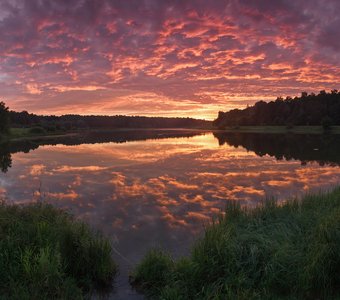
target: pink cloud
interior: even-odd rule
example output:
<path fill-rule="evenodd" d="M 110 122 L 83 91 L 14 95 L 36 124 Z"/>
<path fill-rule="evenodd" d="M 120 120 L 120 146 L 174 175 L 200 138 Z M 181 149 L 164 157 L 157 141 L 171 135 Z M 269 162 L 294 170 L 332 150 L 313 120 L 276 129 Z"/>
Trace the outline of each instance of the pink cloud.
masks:
<path fill-rule="evenodd" d="M 154 95 L 149 99 L 150 105 L 137 107 L 132 112 L 145 115 L 178 115 L 179 111 L 184 115 L 214 118 L 219 110 L 241 107 L 261 99 L 268 100 L 280 95 L 295 95 L 304 90 L 309 92 L 337 88 L 340 76 L 338 30 L 340 22 L 337 12 L 340 7 L 338 1 L 314 0 L 310 1 L 294 0 L 282 1 L 246 0 L 209 2 L 200 0 L 178 2 L 149 0 L 123 2 L 106 0 L 102 1 L 23 1 L 3 0 L 0 5 L 0 87 L 7 102 L 13 109 L 58 114 L 67 112 L 80 113 L 103 113 L 97 109 L 99 103 L 113 108 L 106 113 L 130 113 L 119 108 L 122 98 L 118 96 L 123 89 L 127 95 Z M 132 98 L 125 98 L 127 108 L 134 102 Z M 150 113 L 149 106 L 159 106 Z M 65 98 L 72 105 L 65 106 Z M 164 101 L 172 106 L 163 105 Z"/>

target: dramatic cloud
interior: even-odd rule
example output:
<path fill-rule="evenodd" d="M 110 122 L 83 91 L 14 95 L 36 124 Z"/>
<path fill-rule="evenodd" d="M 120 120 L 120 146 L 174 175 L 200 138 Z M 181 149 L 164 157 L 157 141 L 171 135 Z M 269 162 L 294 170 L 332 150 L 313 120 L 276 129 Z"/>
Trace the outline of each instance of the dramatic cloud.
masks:
<path fill-rule="evenodd" d="M 218 110 L 225 110 L 253 103 L 258 100 L 269 100 L 281 95 L 295 95 L 303 91 L 316 92 L 320 90 L 337 88 L 340 80 L 340 19 L 339 14 L 340 2 L 336 0 L 279 0 L 275 1 L 259 0 L 174 1 L 166 0 L 71 0 L 49 1 L 1 0 L 0 5 L 0 81 L 1 95 L 13 109 L 53 114 L 72 113 L 164 115 L 185 115 L 205 118 L 214 118 Z"/>

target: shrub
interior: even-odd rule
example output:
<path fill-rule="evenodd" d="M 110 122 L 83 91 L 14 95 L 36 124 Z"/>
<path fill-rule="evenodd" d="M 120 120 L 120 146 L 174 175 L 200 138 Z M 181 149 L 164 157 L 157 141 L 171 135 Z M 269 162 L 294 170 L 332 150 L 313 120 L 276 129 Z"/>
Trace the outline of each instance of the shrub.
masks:
<path fill-rule="evenodd" d="M 229 204 L 225 214 L 221 216 L 206 228 L 205 235 L 194 246 L 190 257 L 173 263 L 168 255 L 160 252 L 148 254 L 137 268 L 135 275 L 139 283 L 146 291 L 157 299 L 340 299 L 340 188 L 333 192 L 328 194 L 304 197 L 301 201 L 290 201 L 280 206 L 271 201 L 266 202 L 261 206 L 252 210 L 240 208 L 237 204 Z"/>
<path fill-rule="evenodd" d="M 133 279 L 132 284 L 143 290 L 150 290 L 150 293 L 153 294 L 160 291 L 164 286 L 168 280 L 167 276 L 172 271 L 173 265 L 173 261 L 170 256 L 166 253 L 160 250 L 154 249 L 149 252 L 138 267 L 136 269 L 132 277 Z"/>
<path fill-rule="evenodd" d="M 327 116 L 323 118 L 321 122 L 321 124 L 324 130 L 329 130 L 331 127 L 333 123 L 332 119 L 329 117 Z"/>
<path fill-rule="evenodd" d="M 88 226 L 76 220 L 69 214 L 46 204 L 38 204 L 22 206 L 0 204 L 0 294 L 2 299 L 78 299 L 100 285 L 109 285 L 116 271 L 116 267 L 111 257 L 111 250 L 109 242 L 97 232 L 93 232 Z"/>
<path fill-rule="evenodd" d="M 35 126 L 37 127 L 33 127 L 29 129 L 29 133 L 34 134 L 45 134 L 46 132 L 46 131 L 43 127 Z"/>

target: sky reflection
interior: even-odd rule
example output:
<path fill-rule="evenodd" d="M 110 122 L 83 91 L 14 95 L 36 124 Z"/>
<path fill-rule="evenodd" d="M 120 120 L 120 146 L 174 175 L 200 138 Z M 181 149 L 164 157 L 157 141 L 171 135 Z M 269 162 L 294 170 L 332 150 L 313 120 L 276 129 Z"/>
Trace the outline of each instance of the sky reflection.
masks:
<path fill-rule="evenodd" d="M 130 263 L 120 257 L 116 258 L 123 264 L 122 276 L 140 259 L 147 250 L 154 246 L 166 247 L 176 254 L 186 253 L 190 244 L 202 230 L 202 225 L 223 208 L 227 200 L 234 200 L 246 205 L 252 205 L 266 197 L 274 197 L 280 199 L 296 196 L 311 190 L 326 189 L 340 183 L 340 168 L 329 165 L 323 166 L 315 162 L 303 164 L 299 161 L 278 160 L 266 154 L 261 157 L 241 147 L 236 147 L 226 144 L 220 145 L 212 133 L 192 137 L 139 141 L 120 144 L 111 143 L 71 146 L 60 145 L 54 146 L 42 146 L 28 153 L 16 153 L 12 155 L 13 164 L 8 173 L 0 175 L 0 196 L 4 197 L 10 202 L 26 202 L 40 199 L 50 202 L 59 207 L 71 209 L 73 213 L 103 231 L 111 237 L 115 247 Z"/>

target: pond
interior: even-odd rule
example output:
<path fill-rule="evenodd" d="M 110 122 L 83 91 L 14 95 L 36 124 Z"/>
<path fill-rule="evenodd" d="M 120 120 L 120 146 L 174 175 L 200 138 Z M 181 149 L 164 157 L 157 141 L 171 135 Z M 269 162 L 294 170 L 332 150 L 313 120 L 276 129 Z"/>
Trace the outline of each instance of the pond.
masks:
<path fill-rule="evenodd" d="M 273 197 L 279 201 L 298 196 L 311 191 L 326 190 L 340 184 L 340 135 L 300 135 L 209 132 L 196 130 L 131 130 L 112 132 L 96 132 L 79 135 L 31 141 L 19 141 L 1 146 L 0 155 L 0 197 L 11 203 L 27 203 L 31 201 L 47 201 L 58 207 L 69 209 L 78 217 L 110 236 L 114 249 L 114 257 L 120 268 L 120 273 L 115 282 L 115 287 L 109 296 L 115 299 L 138 299 L 143 298 L 128 285 L 128 274 L 150 248 L 159 247 L 169 250 L 175 256 L 186 255 L 194 241 L 202 234 L 204 226 L 225 207 L 226 201 L 238 201 L 243 205 L 254 206 L 264 199 Z"/>

